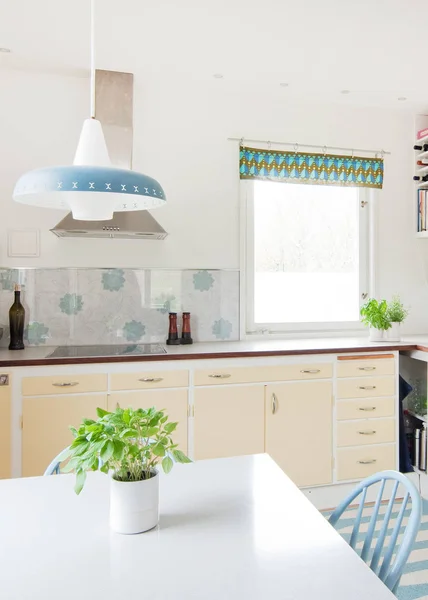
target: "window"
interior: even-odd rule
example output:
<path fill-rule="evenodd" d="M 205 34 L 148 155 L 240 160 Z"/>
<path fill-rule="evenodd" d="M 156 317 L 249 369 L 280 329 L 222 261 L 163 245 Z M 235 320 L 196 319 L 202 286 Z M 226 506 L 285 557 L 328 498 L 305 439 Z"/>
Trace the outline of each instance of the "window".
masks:
<path fill-rule="evenodd" d="M 242 183 L 245 189 L 246 207 L 245 272 L 244 285 L 247 333 L 263 330 L 275 331 L 346 330 L 360 327 L 359 312 L 363 293 L 367 290 L 369 238 L 367 224 L 368 208 L 364 207 L 367 190 L 354 187 L 284 183 L 265 181 L 247 181 Z"/>

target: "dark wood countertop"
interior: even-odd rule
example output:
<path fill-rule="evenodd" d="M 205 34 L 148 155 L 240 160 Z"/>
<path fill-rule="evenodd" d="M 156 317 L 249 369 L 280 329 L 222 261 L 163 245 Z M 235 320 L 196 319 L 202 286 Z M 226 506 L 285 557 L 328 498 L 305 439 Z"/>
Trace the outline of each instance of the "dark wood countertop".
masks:
<path fill-rule="evenodd" d="M 52 366 L 59 365 L 117 363 L 124 362 L 129 363 L 175 361 L 209 359 L 283 356 L 323 354 L 359 353 L 381 351 L 405 351 L 420 350 L 428 353 L 428 335 L 410 337 L 402 342 L 369 342 L 367 338 L 329 338 L 319 339 L 243 341 L 231 342 L 196 343 L 190 346 L 178 346 L 166 347 L 166 353 L 161 354 L 112 356 L 73 358 L 52 358 L 48 356 L 56 347 L 33 347 L 20 351 L 9 351 L 5 349 L 0 349 L 0 368 L 27 366 Z"/>

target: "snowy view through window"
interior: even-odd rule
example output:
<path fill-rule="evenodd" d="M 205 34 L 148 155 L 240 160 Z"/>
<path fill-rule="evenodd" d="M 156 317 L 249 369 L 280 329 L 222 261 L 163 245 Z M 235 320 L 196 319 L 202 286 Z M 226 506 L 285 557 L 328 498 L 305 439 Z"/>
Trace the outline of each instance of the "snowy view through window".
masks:
<path fill-rule="evenodd" d="M 358 189 L 354 188 L 317 185 L 302 185 L 267 182 L 254 182 L 254 228 L 255 276 L 254 323 L 281 323 L 357 321 L 359 313 L 359 228 Z"/>

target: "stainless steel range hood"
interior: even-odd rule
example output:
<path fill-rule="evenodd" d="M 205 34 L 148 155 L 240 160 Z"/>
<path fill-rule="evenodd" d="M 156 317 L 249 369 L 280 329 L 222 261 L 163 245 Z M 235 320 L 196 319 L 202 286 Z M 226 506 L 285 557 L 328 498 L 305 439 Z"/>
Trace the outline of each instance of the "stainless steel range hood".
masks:
<path fill-rule="evenodd" d="M 102 124 L 111 163 L 121 168 L 132 168 L 133 130 L 133 74 L 112 71 L 96 70 L 96 117 Z M 138 211 L 114 213 L 112 221 L 84 221 L 74 220 L 71 212 L 51 230 L 57 237 L 136 239 L 164 240 L 168 234 L 148 211 Z"/>
<path fill-rule="evenodd" d="M 146 239 L 161 240 L 168 236 L 166 232 L 152 216 L 148 211 L 135 211 L 131 212 L 125 212 L 115 213 L 112 220 L 104 221 L 82 221 L 73 219 L 71 212 L 50 231 L 59 237 L 114 238 L 119 239 Z"/>

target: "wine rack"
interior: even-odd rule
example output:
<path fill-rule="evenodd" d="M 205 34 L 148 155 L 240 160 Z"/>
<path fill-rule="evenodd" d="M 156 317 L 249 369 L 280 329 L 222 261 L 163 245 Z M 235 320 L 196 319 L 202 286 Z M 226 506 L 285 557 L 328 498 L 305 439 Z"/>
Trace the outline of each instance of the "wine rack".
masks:
<path fill-rule="evenodd" d="M 428 238 L 428 115 L 417 115 L 415 119 L 414 166 L 414 174 L 413 179 L 415 183 L 414 199 L 416 227 L 416 236 L 419 238 Z"/>

